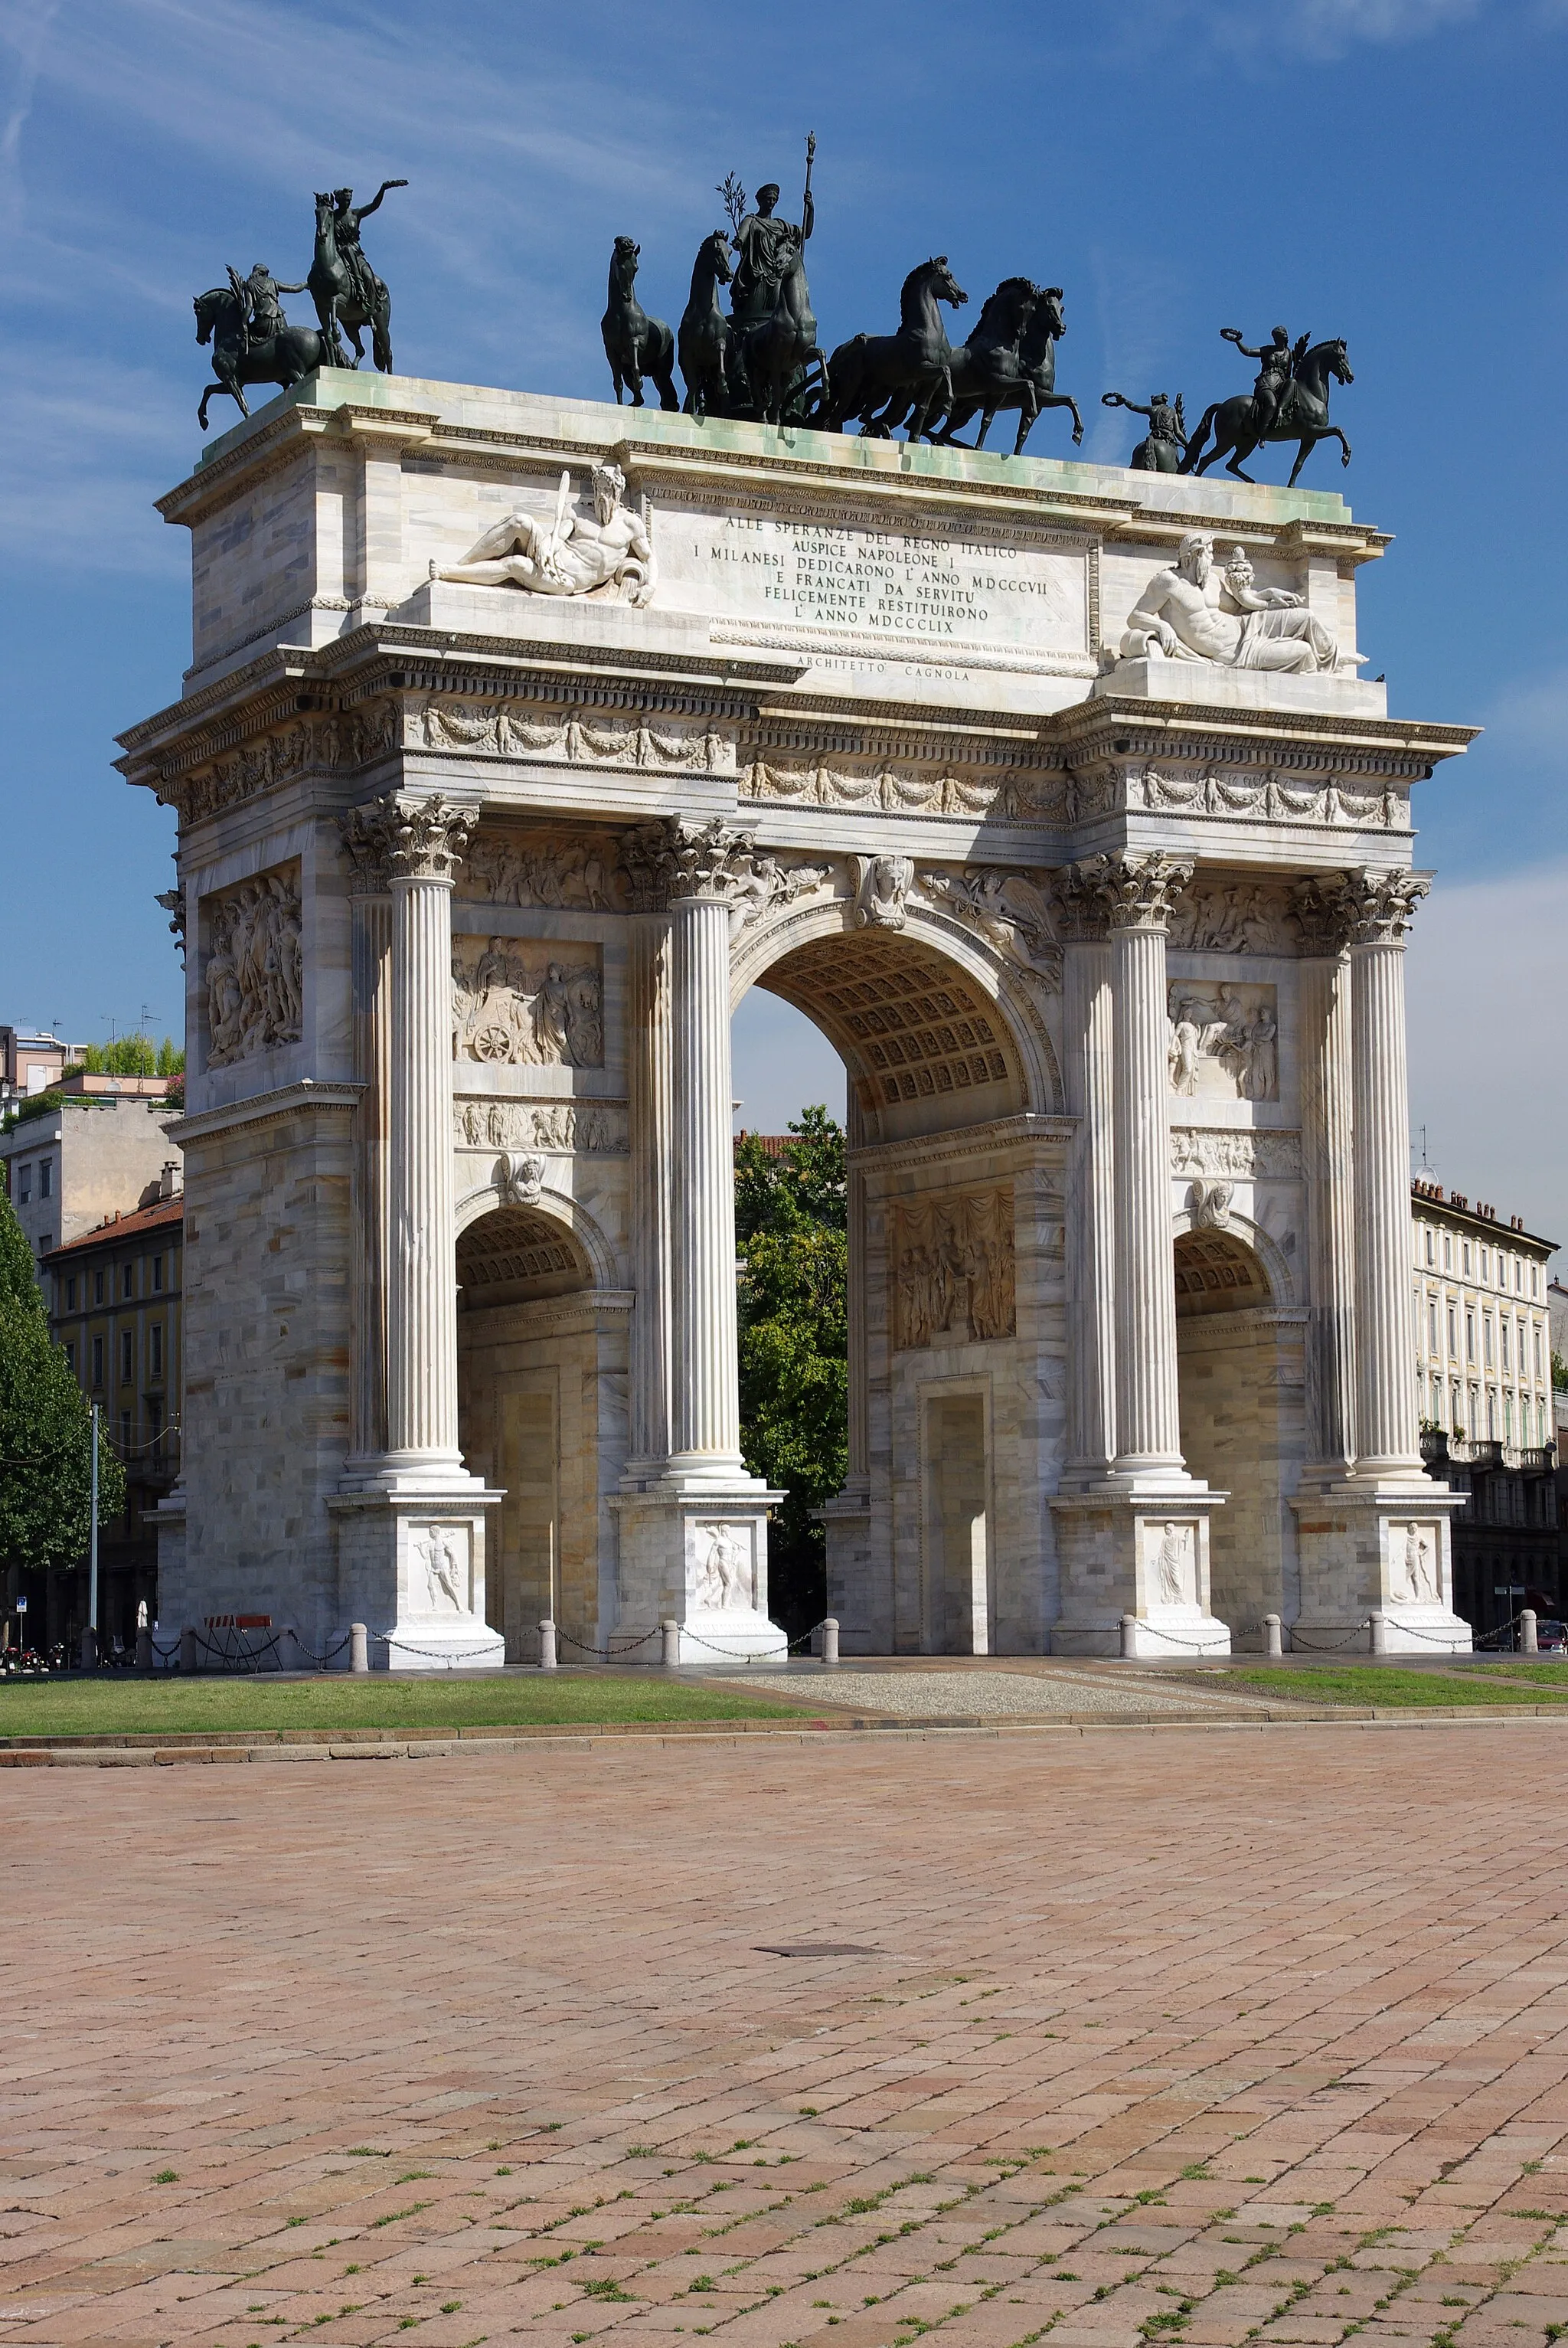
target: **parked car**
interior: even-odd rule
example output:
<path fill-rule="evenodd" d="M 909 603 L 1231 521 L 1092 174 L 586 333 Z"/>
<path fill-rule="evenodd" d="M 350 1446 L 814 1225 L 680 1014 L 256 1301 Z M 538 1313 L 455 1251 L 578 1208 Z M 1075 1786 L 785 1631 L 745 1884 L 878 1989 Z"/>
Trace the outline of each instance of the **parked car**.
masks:
<path fill-rule="evenodd" d="M 1538 1650 L 1542 1653 L 1555 1653 L 1568 1654 L 1568 1623 L 1557 1619 L 1542 1617 L 1537 1621 L 1536 1634 Z"/>

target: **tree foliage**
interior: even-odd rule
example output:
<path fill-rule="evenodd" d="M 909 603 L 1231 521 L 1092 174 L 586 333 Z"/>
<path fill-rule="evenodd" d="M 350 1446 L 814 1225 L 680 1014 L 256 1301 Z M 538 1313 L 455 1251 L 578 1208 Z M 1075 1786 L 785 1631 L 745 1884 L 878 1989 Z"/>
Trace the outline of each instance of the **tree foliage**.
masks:
<path fill-rule="evenodd" d="M 88 1073 L 125 1076 L 173 1076 L 184 1070 L 186 1054 L 168 1035 L 156 1046 L 150 1035 L 138 1032 L 117 1037 L 104 1046 L 87 1045 L 77 1066 Z"/>
<path fill-rule="evenodd" d="M 73 1566 L 87 1557 L 90 1537 L 91 1423 L 89 1407 L 61 1347 L 51 1344 L 44 1303 L 35 1280 L 28 1245 L 9 1200 L 0 1196 L 0 1566 Z M 123 1511 L 126 1478 L 99 1423 L 99 1522 L 102 1527 Z"/>
<path fill-rule="evenodd" d="M 786 1495 L 770 1530 L 770 1612 L 795 1637 L 815 1624 L 825 1611 L 825 1538 L 811 1514 L 843 1487 L 847 1468 L 847 1255 L 845 1135 L 822 1107 L 815 1107 L 789 1127 L 794 1142 L 782 1158 L 770 1157 L 754 1136 L 741 1140 L 735 1151 L 735 1201 L 738 1251 L 745 1265 L 740 1280 L 740 1382 L 743 1452 L 748 1467 Z"/>

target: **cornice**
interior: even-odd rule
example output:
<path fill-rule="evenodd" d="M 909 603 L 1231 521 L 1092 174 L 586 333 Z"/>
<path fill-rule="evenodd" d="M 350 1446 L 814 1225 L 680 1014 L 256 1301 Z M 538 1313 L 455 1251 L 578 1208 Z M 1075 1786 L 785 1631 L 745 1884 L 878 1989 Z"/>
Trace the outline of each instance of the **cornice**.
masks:
<path fill-rule="evenodd" d="M 1054 714 L 1040 729 L 1040 739 L 1060 747 L 1061 753 L 1119 757 L 1130 755 L 1206 757 L 1223 745 L 1314 747 L 1331 754 L 1352 748 L 1391 756 L 1404 755 L 1430 762 L 1461 754 L 1483 729 L 1472 726 L 1288 711 L 1217 709 L 1198 702 L 1153 704 L 1141 698 L 1108 695 L 1081 701 Z"/>
<path fill-rule="evenodd" d="M 304 1078 L 285 1086 L 170 1121 L 163 1129 L 182 1148 L 235 1127 L 278 1120 L 309 1109 L 353 1113 L 365 1087 L 362 1083 Z"/>
<path fill-rule="evenodd" d="M 847 1166 L 868 1174 L 912 1170 L 926 1167 L 956 1168 L 973 1159 L 995 1159 L 999 1152 L 1015 1153 L 1031 1144 L 1042 1142 L 1066 1148 L 1077 1128 L 1077 1118 L 1025 1112 L 1005 1118 L 917 1138 L 863 1145 L 847 1151 Z M 1009 1170 L 1028 1170 L 1017 1166 Z"/>

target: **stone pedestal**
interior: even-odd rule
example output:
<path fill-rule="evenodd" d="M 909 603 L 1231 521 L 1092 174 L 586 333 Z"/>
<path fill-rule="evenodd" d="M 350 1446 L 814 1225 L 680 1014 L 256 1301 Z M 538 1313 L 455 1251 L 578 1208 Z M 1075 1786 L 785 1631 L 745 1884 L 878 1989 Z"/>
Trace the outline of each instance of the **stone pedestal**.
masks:
<path fill-rule="evenodd" d="M 1062 1612 L 1051 1631 L 1051 1653 L 1060 1655 L 1114 1655 L 1122 1653 L 1122 1616 L 1136 1616 L 1132 1653 L 1171 1662 L 1185 1656 L 1230 1654 L 1230 1628 L 1211 1613 L 1208 1531 L 1212 1514 L 1228 1497 L 1182 1477 L 1162 1482 L 1151 1476 L 1135 1491 L 1102 1485 L 1092 1491 L 1056 1497 L 1050 1503 L 1061 1567 Z"/>
<path fill-rule="evenodd" d="M 348 1669 L 347 1632 L 351 1622 L 367 1625 L 371 1670 L 424 1671 L 498 1669 L 505 1663 L 505 1640 L 486 1622 L 486 1517 L 505 1497 L 474 1483 L 466 1505 L 409 1492 L 354 1492 L 336 1495 L 326 1503 L 338 1529 L 340 1640 L 345 1642 L 336 1667 Z"/>
<path fill-rule="evenodd" d="M 620 1619 L 609 1643 L 624 1663 L 658 1664 L 662 1659 L 657 1626 L 671 1619 L 678 1624 L 681 1663 L 722 1670 L 727 1662 L 777 1661 L 789 1651 L 785 1634 L 767 1618 L 767 1516 L 784 1495 L 768 1490 L 756 1479 L 747 1479 L 749 1490 L 702 1490 L 667 1483 L 641 1494 L 620 1493 L 610 1499 L 620 1524 Z"/>

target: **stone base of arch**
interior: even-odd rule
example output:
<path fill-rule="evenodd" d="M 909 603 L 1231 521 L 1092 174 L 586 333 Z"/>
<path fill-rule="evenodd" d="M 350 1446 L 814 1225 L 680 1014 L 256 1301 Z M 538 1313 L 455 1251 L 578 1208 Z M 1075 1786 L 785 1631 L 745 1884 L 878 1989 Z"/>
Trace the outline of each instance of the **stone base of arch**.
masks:
<path fill-rule="evenodd" d="M 1289 1503 L 1296 1513 L 1301 1565 L 1302 1610 L 1289 1629 L 1292 1651 L 1329 1653 L 1387 1653 L 1432 1657 L 1472 1652 L 1472 1626 L 1454 1612 L 1450 1523 L 1468 1498 L 1419 1475 L 1406 1480 L 1351 1477 L 1312 1492 L 1297 1492 Z"/>
<path fill-rule="evenodd" d="M 664 1660 L 661 1625 L 672 1621 L 677 1627 L 676 1660 L 681 1665 L 713 1671 L 735 1664 L 779 1662 L 789 1652 L 786 1633 L 768 1620 L 767 1526 L 769 1513 L 785 1496 L 744 1475 L 732 1479 L 682 1483 L 667 1478 L 645 1490 L 611 1495 L 610 1504 L 620 1523 L 618 1617 L 612 1645 L 617 1660 L 626 1664 L 661 1664 Z"/>
<path fill-rule="evenodd" d="M 504 1641 L 486 1622 L 487 1519 L 505 1497 L 469 1478 L 470 1488 L 461 1498 L 430 1492 L 360 1490 L 331 1496 L 325 1504 L 337 1530 L 339 1624 L 331 1650 L 346 1641 L 352 1622 L 365 1624 L 371 1670 L 440 1672 L 499 1669 L 505 1662 Z M 346 1669 L 347 1647 L 330 1660 Z"/>
<path fill-rule="evenodd" d="M 1168 1478 L 1107 1482 L 1050 1499 L 1061 1572 L 1062 1612 L 1050 1631 L 1050 1651 L 1056 1655 L 1128 1655 L 1167 1662 L 1231 1653 L 1231 1629 L 1212 1613 L 1210 1592 L 1210 1519 L 1228 1497 L 1181 1474 Z"/>

